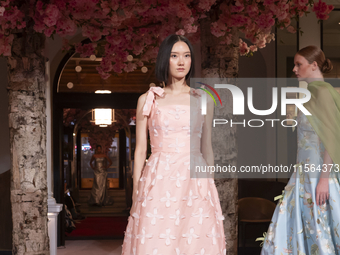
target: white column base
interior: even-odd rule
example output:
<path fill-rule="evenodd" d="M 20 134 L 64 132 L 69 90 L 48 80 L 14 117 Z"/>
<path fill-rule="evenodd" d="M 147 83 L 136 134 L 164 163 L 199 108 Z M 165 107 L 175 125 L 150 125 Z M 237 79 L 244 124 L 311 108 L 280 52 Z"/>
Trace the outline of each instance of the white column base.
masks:
<path fill-rule="evenodd" d="M 50 255 L 57 255 L 57 230 L 58 216 L 59 212 L 63 209 L 63 205 L 61 204 L 57 204 L 54 198 L 49 196 L 48 201 L 47 199 L 48 205 L 48 231 L 50 242 Z"/>

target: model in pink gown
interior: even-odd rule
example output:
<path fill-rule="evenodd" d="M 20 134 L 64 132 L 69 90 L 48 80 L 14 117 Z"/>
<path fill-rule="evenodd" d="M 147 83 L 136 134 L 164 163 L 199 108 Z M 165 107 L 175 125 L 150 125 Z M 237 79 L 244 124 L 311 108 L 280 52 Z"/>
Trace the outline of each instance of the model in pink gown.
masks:
<path fill-rule="evenodd" d="M 143 169 L 138 187 L 138 198 L 131 211 L 125 235 L 122 254 L 127 255 L 226 255 L 222 213 L 216 187 L 212 178 L 190 178 L 190 164 L 203 166 L 207 164 L 202 155 L 200 149 L 201 135 L 204 116 L 200 114 L 200 108 L 190 109 L 190 105 L 169 105 L 159 106 L 154 94 L 162 97 L 165 91 L 160 87 L 151 87 L 147 95 L 146 102 L 143 109 L 143 115 L 148 116 L 148 124 L 152 153 Z M 191 89 L 190 95 L 200 100 L 200 90 Z M 190 110 L 196 110 L 191 115 L 196 117 L 190 121 Z"/>

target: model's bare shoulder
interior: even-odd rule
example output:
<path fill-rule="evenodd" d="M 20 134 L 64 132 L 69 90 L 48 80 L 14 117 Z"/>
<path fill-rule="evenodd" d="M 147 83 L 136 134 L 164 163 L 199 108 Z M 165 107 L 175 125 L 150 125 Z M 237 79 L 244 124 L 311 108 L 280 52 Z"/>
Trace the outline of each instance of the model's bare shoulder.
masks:
<path fill-rule="evenodd" d="M 138 98 L 137 106 L 140 105 L 144 105 L 144 104 L 146 100 L 147 94 L 149 92 L 147 92 L 143 94 Z"/>

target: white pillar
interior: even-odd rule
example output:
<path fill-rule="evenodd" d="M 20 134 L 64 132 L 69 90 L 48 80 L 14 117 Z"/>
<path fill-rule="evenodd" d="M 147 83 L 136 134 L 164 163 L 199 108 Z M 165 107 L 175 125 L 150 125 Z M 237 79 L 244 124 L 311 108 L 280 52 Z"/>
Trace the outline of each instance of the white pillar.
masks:
<path fill-rule="evenodd" d="M 50 64 L 48 60 L 46 63 L 46 68 L 45 72 L 46 78 L 46 143 L 47 165 L 47 175 L 48 197 L 47 201 L 48 203 L 48 232 L 50 240 L 50 255 L 57 255 L 57 225 L 58 217 L 57 219 L 59 213 L 62 209 L 63 205 L 61 204 L 57 204 L 53 196 L 53 191 L 52 193 L 53 188 L 52 167 L 52 155 L 53 151 L 52 142 L 52 113 L 51 92 L 52 92 L 50 84 Z"/>

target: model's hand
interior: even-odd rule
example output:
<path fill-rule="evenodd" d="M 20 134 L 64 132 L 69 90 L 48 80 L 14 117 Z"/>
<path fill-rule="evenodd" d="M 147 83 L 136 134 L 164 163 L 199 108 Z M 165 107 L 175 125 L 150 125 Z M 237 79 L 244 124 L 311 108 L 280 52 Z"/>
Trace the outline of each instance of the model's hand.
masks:
<path fill-rule="evenodd" d="M 136 191 L 135 193 L 135 188 L 132 196 L 132 205 L 130 210 L 130 214 L 133 214 L 135 212 L 136 208 L 135 209 L 138 200 L 138 196 Z"/>
<path fill-rule="evenodd" d="M 324 204 L 329 198 L 329 179 L 327 178 L 320 178 L 318 184 L 316 188 L 316 202 L 318 206 Z"/>

